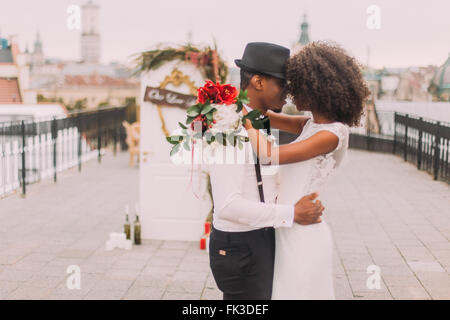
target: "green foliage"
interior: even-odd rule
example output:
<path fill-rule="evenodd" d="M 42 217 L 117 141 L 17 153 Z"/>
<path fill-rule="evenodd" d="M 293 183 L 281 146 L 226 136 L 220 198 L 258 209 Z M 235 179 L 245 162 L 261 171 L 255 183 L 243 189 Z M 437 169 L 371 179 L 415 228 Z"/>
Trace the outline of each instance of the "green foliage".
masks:
<path fill-rule="evenodd" d="M 208 129 L 204 132 L 192 132 L 188 133 L 188 127 L 198 116 L 202 116 L 202 121 L 206 121 L 208 127 L 215 122 L 213 116 L 217 110 L 213 104 L 207 103 L 203 104 L 197 104 L 190 107 L 186 110 L 187 118 L 185 124 L 179 122 L 183 135 L 175 135 L 166 138 L 168 142 L 173 145 L 171 152 L 171 156 L 181 150 L 181 143 L 186 151 L 190 151 L 190 142 L 194 139 L 203 139 L 208 145 L 216 141 L 224 146 L 230 145 L 235 147 L 237 146 L 242 150 L 244 142 L 248 142 L 249 138 L 239 134 L 242 128 L 239 128 L 233 132 L 227 134 L 220 132 L 213 135 Z M 242 118 L 243 121 L 247 119 L 251 121 L 254 128 L 259 129 L 264 128 L 264 123 L 269 119 L 263 116 L 258 110 L 253 110 Z M 236 104 L 238 114 L 242 109 L 244 104 L 248 104 L 249 102 L 247 91 L 241 91 L 237 98 Z"/>
<path fill-rule="evenodd" d="M 160 48 L 154 50 L 150 50 L 137 55 L 134 60 L 137 68 L 135 75 L 148 70 L 155 70 L 165 63 L 176 60 L 188 61 L 188 55 L 191 53 L 197 53 L 207 57 L 206 63 L 199 63 L 198 65 L 205 77 L 214 81 L 215 81 L 213 61 L 213 49 L 209 46 L 201 49 L 188 44 L 179 48 L 167 47 L 162 49 Z M 225 62 L 219 57 L 218 70 L 218 74 L 221 82 L 225 82 L 228 74 L 228 68 Z"/>
<path fill-rule="evenodd" d="M 249 120 L 251 121 L 252 126 L 256 129 L 263 129 L 264 127 L 265 122 L 269 121 L 268 120 L 268 117 L 264 117 L 259 110 L 253 110 L 250 112 L 242 118 L 242 121 Z"/>

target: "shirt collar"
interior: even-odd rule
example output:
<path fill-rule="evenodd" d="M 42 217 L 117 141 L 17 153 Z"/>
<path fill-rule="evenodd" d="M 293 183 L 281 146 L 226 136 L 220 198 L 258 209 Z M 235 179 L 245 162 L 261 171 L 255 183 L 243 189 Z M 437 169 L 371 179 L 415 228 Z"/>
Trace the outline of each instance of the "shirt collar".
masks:
<path fill-rule="evenodd" d="M 253 109 L 249 106 L 246 104 L 244 104 L 244 106 L 248 112 L 251 112 Z"/>

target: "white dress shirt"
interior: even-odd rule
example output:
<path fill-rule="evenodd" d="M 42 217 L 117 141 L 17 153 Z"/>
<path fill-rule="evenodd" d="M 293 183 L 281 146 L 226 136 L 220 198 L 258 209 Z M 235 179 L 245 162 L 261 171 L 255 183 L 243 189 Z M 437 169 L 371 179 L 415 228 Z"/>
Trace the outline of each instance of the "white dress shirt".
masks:
<path fill-rule="evenodd" d="M 253 161 L 245 161 L 245 163 L 217 164 L 213 164 L 207 165 L 211 180 L 213 198 L 214 202 L 213 225 L 218 230 L 230 232 L 236 232 L 249 231 L 267 227 L 291 227 L 294 219 L 294 205 L 286 205 L 276 204 L 278 180 L 277 182 L 278 170 L 274 170 L 271 166 L 261 166 L 265 203 L 260 202 L 254 163 Z M 227 146 L 220 148 L 232 153 L 240 152 L 238 147 Z M 251 150 L 251 143 L 244 143 L 244 150 Z M 244 135 L 248 134 L 243 128 L 239 134 Z"/>

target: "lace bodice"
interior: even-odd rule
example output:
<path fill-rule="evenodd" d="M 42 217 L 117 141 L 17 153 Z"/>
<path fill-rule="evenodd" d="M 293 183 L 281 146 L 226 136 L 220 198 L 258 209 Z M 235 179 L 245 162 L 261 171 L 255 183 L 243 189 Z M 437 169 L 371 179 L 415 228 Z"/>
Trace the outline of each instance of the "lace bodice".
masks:
<path fill-rule="evenodd" d="M 278 203 L 294 204 L 300 197 L 313 192 L 319 192 L 333 171 L 342 164 L 346 157 L 348 147 L 349 133 L 348 127 L 340 122 L 336 122 L 328 124 L 319 124 L 310 119 L 305 125 L 301 134 L 293 143 L 307 139 L 320 131 L 327 131 L 331 132 L 337 136 L 339 140 L 338 145 L 335 150 L 327 154 L 318 156 L 306 161 L 281 166 L 280 171 L 280 185 Z"/>

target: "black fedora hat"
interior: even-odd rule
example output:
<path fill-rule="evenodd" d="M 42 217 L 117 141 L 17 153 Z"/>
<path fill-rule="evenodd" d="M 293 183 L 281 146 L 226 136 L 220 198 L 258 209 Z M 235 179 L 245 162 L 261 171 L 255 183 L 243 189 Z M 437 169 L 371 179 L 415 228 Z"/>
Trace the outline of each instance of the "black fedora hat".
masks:
<path fill-rule="evenodd" d="M 286 63 L 290 55 L 290 50 L 282 46 L 270 43 L 262 42 L 253 42 L 247 44 L 244 51 L 242 59 L 236 59 L 235 62 L 239 68 L 252 72 L 260 73 L 282 79 L 286 79 L 285 71 Z"/>

